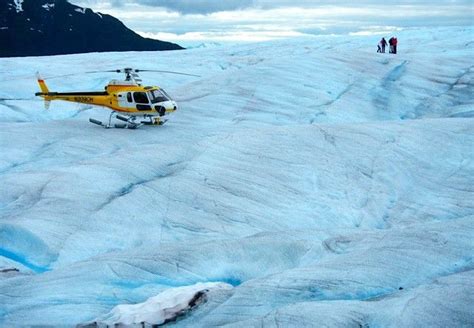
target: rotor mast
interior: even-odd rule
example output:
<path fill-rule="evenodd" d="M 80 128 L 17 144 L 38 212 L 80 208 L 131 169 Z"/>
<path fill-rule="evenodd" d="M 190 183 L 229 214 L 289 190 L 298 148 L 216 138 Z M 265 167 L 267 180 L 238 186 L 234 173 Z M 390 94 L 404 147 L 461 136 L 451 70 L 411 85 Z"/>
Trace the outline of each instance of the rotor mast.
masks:
<path fill-rule="evenodd" d="M 116 70 L 117 73 L 125 73 L 126 76 L 125 81 L 130 82 L 131 82 L 140 86 L 142 85 L 142 80 L 137 73 L 139 71 L 138 70 L 131 68 L 126 68 L 122 69 Z"/>

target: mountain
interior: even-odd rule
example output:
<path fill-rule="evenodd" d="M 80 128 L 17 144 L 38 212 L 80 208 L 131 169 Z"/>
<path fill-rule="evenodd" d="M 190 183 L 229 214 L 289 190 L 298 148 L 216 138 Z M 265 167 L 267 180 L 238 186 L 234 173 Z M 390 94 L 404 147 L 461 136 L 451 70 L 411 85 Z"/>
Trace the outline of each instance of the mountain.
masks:
<path fill-rule="evenodd" d="M 144 38 L 127 28 L 122 22 L 110 15 L 96 13 L 88 8 L 84 8 L 71 4 L 66 0 L 0 0 L 0 57 L 28 56 L 51 55 L 93 52 L 120 51 L 142 51 L 173 50 L 184 49 L 178 45 L 168 42 Z"/>

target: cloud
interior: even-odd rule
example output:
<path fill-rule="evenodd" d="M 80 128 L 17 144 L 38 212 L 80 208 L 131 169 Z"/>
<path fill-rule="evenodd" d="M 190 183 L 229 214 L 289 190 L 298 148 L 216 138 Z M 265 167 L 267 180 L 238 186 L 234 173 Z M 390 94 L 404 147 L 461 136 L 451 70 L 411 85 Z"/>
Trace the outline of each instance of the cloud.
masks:
<path fill-rule="evenodd" d="M 231 11 L 253 7 L 256 1 L 254 0 L 109 0 L 108 2 L 112 8 L 121 8 L 130 5 L 139 5 L 151 7 L 162 8 L 171 11 L 178 12 L 184 14 L 207 14 L 224 11 Z M 74 1 L 73 2 L 79 5 L 92 6 L 90 7 L 101 5 L 105 1 L 93 0 L 80 0 Z"/>
<path fill-rule="evenodd" d="M 89 7 L 96 11 L 113 15 L 122 21 L 130 28 L 142 35 L 174 42 L 187 42 L 192 40 L 231 41 L 255 41 L 311 35 L 336 34 L 350 34 L 355 35 L 381 33 L 388 27 L 392 30 L 416 26 L 472 25 L 473 4 L 463 1 L 438 1 L 428 3 L 424 1 L 396 1 L 386 0 L 383 5 L 376 1 L 361 0 L 355 5 L 347 5 L 347 1 L 330 1 L 274 0 L 222 0 L 218 1 L 204 0 L 101 0 L 69 0 L 77 5 Z"/>
<path fill-rule="evenodd" d="M 255 9 L 272 9 L 286 7 L 312 8 L 326 6 L 353 7 L 364 8 L 368 6 L 380 6 L 380 0 L 361 0 L 349 5 L 347 0 L 251 0 L 108 0 L 111 7 L 118 8 L 128 5 L 140 5 L 160 8 L 185 14 L 207 14 L 225 11 L 231 11 L 254 8 Z M 391 6 L 424 6 L 427 8 L 434 6 L 471 6 L 471 15 L 472 13 L 472 0 L 440 0 L 436 1 L 418 0 L 386 0 L 383 4 L 389 11 Z M 101 0 L 71 0 L 75 3 L 97 7 L 108 1 Z"/>
<path fill-rule="evenodd" d="M 254 0 L 222 0 L 218 1 L 202 0 L 139 0 L 142 4 L 150 6 L 157 6 L 162 7 L 185 14 L 190 13 L 195 13 L 206 14 L 216 12 L 237 10 L 252 7 L 254 3 Z"/>
<path fill-rule="evenodd" d="M 159 33 L 143 32 L 139 33 L 144 37 L 162 40 L 171 40 L 185 45 L 197 42 L 254 42 L 288 38 L 305 36 L 305 34 L 300 32 L 288 30 L 288 31 L 277 30 L 271 31 L 241 31 L 234 30 L 230 31 L 208 32 L 188 32 L 181 34 L 167 33 L 159 32 Z"/>

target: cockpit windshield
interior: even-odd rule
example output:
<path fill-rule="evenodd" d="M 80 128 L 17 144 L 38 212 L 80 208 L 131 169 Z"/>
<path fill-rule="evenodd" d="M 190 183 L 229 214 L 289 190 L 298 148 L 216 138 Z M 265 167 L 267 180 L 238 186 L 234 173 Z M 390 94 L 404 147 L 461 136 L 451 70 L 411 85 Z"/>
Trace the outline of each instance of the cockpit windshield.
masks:
<path fill-rule="evenodd" d="M 152 103 L 157 103 L 167 101 L 171 100 L 170 99 L 169 95 L 168 95 L 162 89 L 160 90 L 153 90 L 149 92 L 150 99 Z"/>

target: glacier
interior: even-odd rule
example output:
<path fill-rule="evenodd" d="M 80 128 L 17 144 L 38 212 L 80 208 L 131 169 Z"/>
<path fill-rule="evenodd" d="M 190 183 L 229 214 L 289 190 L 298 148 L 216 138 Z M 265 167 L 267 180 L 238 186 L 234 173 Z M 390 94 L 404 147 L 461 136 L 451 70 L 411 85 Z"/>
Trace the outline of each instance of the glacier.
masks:
<path fill-rule="evenodd" d="M 324 36 L 189 49 L 177 52 L 128 52 L 0 59 L 0 150 L 0 326 L 74 326 L 93 322 L 141 324 L 130 319 L 141 314 L 128 310 L 120 317 L 116 309 L 136 309 L 137 305 L 156 298 L 164 302 L 186 290 L 178 305 L 182 310 L 200 286 L 225 286 L 207 289 L 205 301 L 166 325 L 185 327 L 302 327 L 347 326 L 420 327 L 473 326 L 474 278 L 474 27 L 417 28 L 398 31 L 399 55 L 375 53 L 379 35 Z M 68 75 L 63 78 L 46 80 L 51 91 L 100 90 L 113 77 L 109 73 L 68 76 L 75 72 L 132 67 L 143 69 L 169 69 L 200 75 L 196 77 L 142 73 L 145 83 L 162 86 L 181 105 L 164 126 L 134 130 L 104 129 L 87 122 L 89 117 L 107 120 L 109 111 L 82 104 L 53 102 L 47 111 L 34 95 L 38 88 L 34 75 L 37 70 L 44 76 Z"/>

